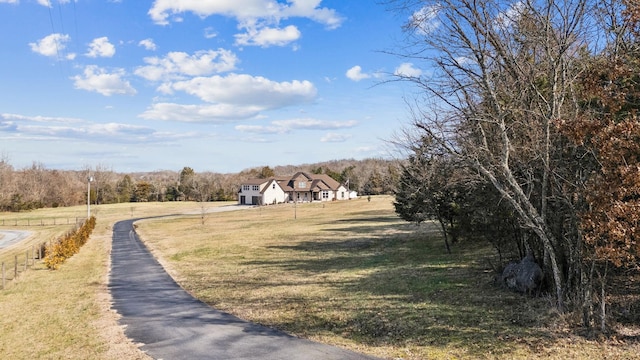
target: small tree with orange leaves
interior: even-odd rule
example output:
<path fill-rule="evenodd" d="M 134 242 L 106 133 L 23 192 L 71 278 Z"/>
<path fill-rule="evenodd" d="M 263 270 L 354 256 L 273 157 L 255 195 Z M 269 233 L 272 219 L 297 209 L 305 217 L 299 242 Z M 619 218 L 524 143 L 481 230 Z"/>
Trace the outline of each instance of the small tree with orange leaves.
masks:
<path fill-rule="evenodd" d="M 604 331 L 606 327 L 605 291 L 608 265 L 618 268 L 628 266 L 636 266 L 640 258 L 640 120 L 638 112 L 640 108 L 640 50 L 639 41 L 640 6 L 634 1 L 624 1 L 625 10 L 610 17 L 611 29 L 627 29 L 627 31 L 612 32 L 614 36 L 606 51 L 591 60 L 581 77 L 582 97 L 582 115 L 573 121 L 561 122 L 561 131 L 578 146 L 582 148 L 584 159 L 591 157 L 588 177 L 582 193 L 587 206 L 579 215 L 585 247 L 583 254 L 585 265 L 591 268 L 584 273 L 596 273 L 600 281 L 599 301 L 601 306 L 600 327 Z M 589 323 L 592 319 L 590 298 L 593 281 L 586 281 L 584 315 L 585 322 Z M 590 163 L 583 160 L 583 164 Z"/>

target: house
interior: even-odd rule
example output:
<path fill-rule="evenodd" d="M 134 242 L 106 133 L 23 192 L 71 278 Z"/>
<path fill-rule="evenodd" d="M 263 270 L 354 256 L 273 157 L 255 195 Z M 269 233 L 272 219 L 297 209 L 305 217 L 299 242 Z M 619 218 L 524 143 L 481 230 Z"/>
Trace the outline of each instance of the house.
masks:
<path fill-rule="evenodd" d="M 252 179 L 242 182 L 238 194 L 238 203 L 242 205 L 264 205 L 291 202 L 332 201 L 337 200 L 348 200 L 350 196 L 348 189 L 342 184 L 325 174 L 309 174 L 305 172 L 299 172 L 290 177 L 273 177 L 265 179 Z"/>

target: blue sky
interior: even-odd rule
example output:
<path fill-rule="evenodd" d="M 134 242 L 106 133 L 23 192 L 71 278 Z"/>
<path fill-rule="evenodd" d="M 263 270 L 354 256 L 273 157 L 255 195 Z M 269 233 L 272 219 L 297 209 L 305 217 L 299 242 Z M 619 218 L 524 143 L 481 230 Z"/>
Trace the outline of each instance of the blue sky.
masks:
<path fill-rule="evenodd" d="M 407 122 L 408 114 L 404 98 L 416 89 L 400 82 L 382 83 L 394 73 L 419 74 L 419 70 L 404 59 L 381 52 L 395 48 L 402 37 L 401 26 L 405 20 L 372 0 L 155 0 L 0 0 L 0 34 L 3 53 L 0 60 L 0 154 L 16 168 L 30 166 L 34 161 L 53 169 L 81 169 L 101 165 L 120 172 L 177 170 L 189 165 L 195 170 L 227 173 L 258 166 L 293 165 L 348 158 L 388 157 L 389 151 L 387 140 Z"/>

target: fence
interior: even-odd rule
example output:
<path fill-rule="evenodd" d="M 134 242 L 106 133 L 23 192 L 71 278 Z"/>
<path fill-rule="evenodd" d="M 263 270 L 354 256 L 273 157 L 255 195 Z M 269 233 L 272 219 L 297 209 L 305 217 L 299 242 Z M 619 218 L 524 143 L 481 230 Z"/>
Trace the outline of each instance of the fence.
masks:
<path fill-rule="evenodd" d="M 36 264 L 36 260 L 42 260 L 44 253 L 43 255 L 44 244 L 39 246 L 33 245 L 30 250 L 26 250 L 24 256 L 24 261 L 22 256 L 18 255 L 14 255 L 14 262 L 8 265 L 14 265 L 10 268 L 8 268 L 6 263 L 4 262 L 1 263 L 2 290 L 6 289 L 7 282 L 10 280 L 15 280 L 19 274 L 26 271 L 30 266 L 34 266 Z M 7 272 L 14 275 L 10 278 L 7 276 Z"/>
<path fill-rule="evenodd" d="M 67 225 L 79 224 L 83 223 L 87 219 L 84 217 L 76 217 L 74 218 L 51 218 L 29 219 L 0 219 L 0 226 L 44 226 Z"/>

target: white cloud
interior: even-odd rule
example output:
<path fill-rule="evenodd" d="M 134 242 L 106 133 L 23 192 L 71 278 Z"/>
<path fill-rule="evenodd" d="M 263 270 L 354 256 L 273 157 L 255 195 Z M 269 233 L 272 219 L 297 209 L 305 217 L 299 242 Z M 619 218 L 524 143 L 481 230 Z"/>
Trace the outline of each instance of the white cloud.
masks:
<path fill-rule="evenodd" d="M 110 43 L 108 37 L 101 37 L 93 40 L 89 45 L 88 51 L 85 55 L 92 58 L 103 57 L 112 57 L 116 51 L 114 45 Z"/>
<path fill-rule="evenodd" d="M 354 127 L 358 122 L 354 120 L 344 121 L 329 121 L 313 119 L 305 118 L 307 119 L 303 119 L 281 120 L 273 121 L 272 124 L 289 129 L 323 130 L 331 129 L 348 128 Z"/>
<path fill-rule="evenodd" d="M 250 125 L 238 125 L 234 127 L 238 131 L 246 133 L 267 134 L 283 134 L 289 132 L 289 129 L 277 126 Z"/>
<path fill-rule="evenodd" d="M 235 35 L 236 39 L 236 45 L 251 45 L 263 47 L 276 46 L 284 46 L 300 38 L 301 34 L 297 27 L 292 25 L 290 25 L 282 29 L 265 27 L 258 29 L 252 28 L 248 28 L 246 33 Z"/>
<path fill-rule="evenodd" d="M 18 0 L 0 0 L 0 3 L 17 4 L 20 1 Z"/>
<path fill-rule="evenodd" d="M 191 122 L 221 123 L 250 118 L 256 116 L 263 108 L 255 106 L 240 106 L 228 104 L 217 104 L 189 105 L 170 103 L 155 103 L 138 117 L 150 120 L 155 120 Z"/>
<path fill-rule="evenodd" d="M 329 133 L 328 133 L 319 140 L 322 142 L 343 142 L 347 140 L 353 136 L 347 134 Z"/>
<path fill-rule="evenodd" d="M 53 57 L 62 57 L 63 53 L 66 48 L 66 43 L 70 42 L 70 36 L 65 34 L 53 33 L 39 40 L 35 43 L 28 43 L 32 51 L 44 56 Z M 71 60 L 75 58 L 75 54 L 71 53 L 66 55 L 65 58 Z"/>
<path fill-rule="evenodd" d="M 164 26 L 169 23 L 169 18 L 173 15 L 189 12 L 204 18 L 213 15 L 220 15 L 232 17 L 242 21 L 249 19 L 259 19 L 276 23 L 281 19 L 296 17 L 308 18 L 332 28 L 339 27 L 343 20 L 333 9 L 319 8 L 320 0 L 291 0 L 286 3 L 278 2 L 271 0 L 156 0 L 148 12 L 153 21 Z"/>
<path fill-rule="evenodd" d="M 506 29 L 512 26 L 521 17 L 522 13 L 525 9 L 526 4 L 522 1 L 517 1 L 509 6 L 509 8 L 503 12 L 499 13 L 494 21 L 497 28 Z"/>
<path fill-rule="evenodd" d="M 199 76 L 230 71 L 235 69 L 238 59 L 235 54 L 230 51 L 223 49 L 216 50 L 198 51 L 192 55 L 182 52 L 170 52 L 164 58 L 156 57 L 148 57 L 143 60 L 149 65 L 140 67 L 135 70 L 135 74 L 151 81 L 156 81 L 177 79 L 181 79 L 185 76 Z"/>
<path fill-rule="evenodd" d="M 215 30 L 215 29 L 211 27 L 208 27 L 204 29 L 204 36 L 206 39 L 210 39 L 214 38 L 218 36 L 218 34 Z"/>
<path fill-rule="evenodd" d="M 280 120 L 272 121 L 268 126 L 260 125 L 237 125 L 235 129 L 242 132 L 264 134 L 281 134 L 288 133 L 294 130 L 329 130 L 354 127 L 357 123 L 357 121 L 329 121 L 310 118 L 299 119 Z"/>
<path fill-rule="evenodd" d="M 138 92 L 131 86 L 129 82 L 123 79 L 125 75 L 125 71 L 121 69 L 117 69 L 110 73 L 104 69 L 94 65 L 90 65 L 85 67 L 82 75 L 77 75 L 73 77 L 75 88 L 84 90 L 97 92 L 106 96 L 117 95 L 134 95 Z"/>
<path fill-rule="evenodd" d="M 422 74 L 422 70 L 419 69 L 414 67 L 412 63 L 403 63 L 395 69 L 394 74 L 394 75 L 404 77 L 420 77 Z"/>
<path fill-rule="evenodd" d="M 138 45 L 143 47 L 147 50 L 154 51 L 157 49 L 157 46 L 153 40 L 154 39 L 148 38 L 147 39 L 141 40 L 138 44 Z"/>
<path fill-rule="evenodd" d="M 50 7 L 52 7 L 53 6 L 51 1 L 49 0 L 37 0 L 37 3 L 43 6 Z M 18 0 L 11 0 L 7 1 L 3 0 L 0 0 L 0 3 L 4 2 L 13 3 L 17 3 L 20 1 Z M 69 3 L 73 0 L 58 0 L 58 3 L 63 4 Z M 76 1 L 78 0 L 74 0 Z"/>
<path fill-rule="evenodd" d="M 101 141 L 109 143 L 121 142 L 160 141 L 171 138 L 168 134 L 163 134 L 151 128 L 123 123 L 93 123 L 82 119 L 39 116 L 29 116 L 17 114 L 0 114 L 0 129 L 6 133 L 12 132 L 19 133 L 21 139 L 41 140 L 62 139 L 78 139 L 96 141 Z"/>
<path fill-rule="evenodd" d="M 421 9 L 417 11 L 412 14 L 409 20 L 410 25 L 419 32 L 424 34 L 428 34 L 433 32 L 439 28 L 441 24 L 437 17 L 440 9 L 440 5 L 435 4 L 422 7 Z"/>
<path fill-rule="evenodd" d="M 82 122 L 83 120 L 76 118 L 53 117 L 41 116 L 27 116 L 18 114 L 4 113 L 0 115 L 0 119 L 8 120 L 23 121 L 45 123 L 63 123 L 65 124 Z"/>
<path fill-rule="evenodd" d="M 371 76 L 371 75 L 364 73 L 362 73 L 362 68 L 358 65 L 357 65 L 347 70 L 346 75 L 346 77 L 354 81 L 358 81 L 372 77 Z"/>
<path fill-rule="evenodd" d="M 225 76 L 199 77 L 184 81 L 175 82 L 165 88 L 174 91 L 181 91 L 197 97 L 206 102 L 213 103 L 237 104 L 244 105 L 254 105 L 266 109 L 270 109 L 310 102 L 315 98 L 317 91 L 314 85 L 308 81 L 275 82 L 263 77 L 256 77 L 244 74 L 232 74 Z"/>
<path fill-rule="evenodd" d="M 293 5 L 286 8 L 284 12 L 285 17 L 307 17 L 319 23 L 324 24 L 327 28 L 332 29 L 338 28 L 344 20 L 344 18 L 338 14 L 335 10 L 327 8 L 317 8 L 322 0 L 290 0 L 289 2 Z"/>
<path fill-rule="evenodd" d="M 282 21 L 291 18 L 306 18 L 325 25 L 329 29 L 334 29 L 340 26 L 344 20 L 336 11 L 332 9 L 319 7 L 321 0 L 289 0 L 285 2 L 270 0 L 156 0 L 148 12 L 152 20 L 157 24 L 166 25 L 173 21 L 182 21 L 180 14 L 187 13 L 192 13 L 203 18 L 214 15 L 220 15 L 235 18 L 238 22 L 238 28 L 246 32 L 236 35 L 236 45 L 266 46 L 283 46 L 301 37 L 297 27 L 290 25 L 283 28 L 279 26 Z M 205 34 L 211 34 L 208 30 Z"/>

